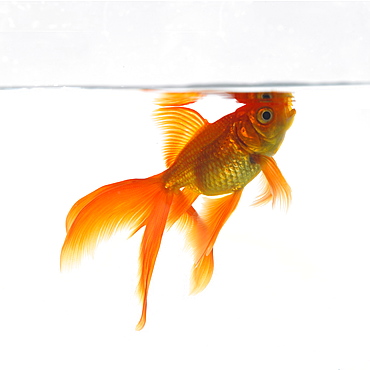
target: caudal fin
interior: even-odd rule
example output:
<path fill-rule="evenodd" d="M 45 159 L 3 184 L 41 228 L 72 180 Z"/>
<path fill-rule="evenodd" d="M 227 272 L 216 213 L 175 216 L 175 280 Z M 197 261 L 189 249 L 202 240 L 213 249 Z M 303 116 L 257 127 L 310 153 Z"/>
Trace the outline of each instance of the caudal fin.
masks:
<path fill-rule="evenodd" d="M 140 278 L 138 288 L 138 293 L 143 305 L 142 308 L 142 314 L 139 322 L 136 327 L 136 330 L 141 330 L 144 326 L 146 322 L 147 298 L 149 286 L 151 279 L 154 266 L 161 242 L 162 236 L 165 228 L 173 197 L 173 193 L 165 189 L 158 193 L 154 201 L 156 206 L 151 213 L 145 222 L 146 226 L 141 244 L 140 253 Z"/>
<path fill-rule="evenodd" d="M 101 240 L 109 238 L 115 232 L 125 227 L 131 228 L 131 235 L 145 226 L 145 230 L 141 245 L 140 256 L 140 278 L 138 288 L 138 292 L 143 304 L 143 309 L 141 319 L 136 329 L 141 330 L 145 323 L 148 290 L 154 266 L 174 194 L 165 188 L 160 174 L 146 179 L 134 179 L 108 185 L 98 189 L 80 200 L 73 206 L 67 218 L 67 235 L 61 253 L 61 269 L 77 264 L 85 254 L 93 254 L 96 247 Z"/>
<path fill-rule="evenodd" d="M 144 327 L 146 320 L 147 299 L 149 286 L 164 230 L 174 224 L 189 208 L 198 195 L 190 191 L 172 191 L 165 188 L 161 174 L 149 178 L 129 180 L 107 185 L 96 190 L 78 201 L 72 208 L 67 217 L 67 235 L 61 253 L 60 263 L 63 270 L 80 262 L 85 255 L 92 255 L 100 241 L 108 238 L 117 231 L 125 227 L 129 228 L 133 236 L 140 228 L 145 227 L 140 249 L 139 267 L 140 277 L 137 291 L 142 303 L 142 314 L 136 329 L 140 330 Z M 198 258 L 203 253 L 198 251 Z"/>
<path fill-rule="evenodd" d="M 93 255 L 95 249 L 99 242 L 110 237 L 117 231 L 125 227 L 130 228 L 134 233 L 146 224 L 147 220 L 157 205 L 155 200 L 159 193 L 166 192 L 163 185 L 160 174 L 146 179 L 136 179 L 124 181 L 104 186 L 87 195 L 76 203 L 70 211 L 67 217 L 67 235 L 61 253 L 60 264 L 61 262 L 61 270 L 79 263 L 85 255 Z"/>

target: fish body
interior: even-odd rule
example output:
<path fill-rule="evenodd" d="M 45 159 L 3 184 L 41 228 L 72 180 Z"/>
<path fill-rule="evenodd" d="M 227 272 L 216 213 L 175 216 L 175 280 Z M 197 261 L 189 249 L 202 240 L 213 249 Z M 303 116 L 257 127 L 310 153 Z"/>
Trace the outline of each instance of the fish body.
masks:
<path fill-rule="evenodd" d="M 173 164 L 166 172 L 164 178 L 166 183 L 166 187 L 173 188 L 190 187 L 192 190 L 204 195 L 222 195 L 242 188 L 260 172 L 260 165 L 252 161 L 250 153 L 248 149 L 243 147 L 243 143 L 239 140 L 236 128 L 235 113 L 224 117 L 212 124 L 205 124 L 198 134 L 186 146 L 178 156 Z"/>
<path fill-rule="evenodd" d="M 188 230 L 188 242 L 192 247 L 194 258 L 192 277 L 192 293 L 198 293 L 206 287 L 212 276 L 214 266 L 213 255 L 213 246 L 222 227 L 236 207 L 245 186 L 261 172 L 264 179 L 264 188 L 262 194 L 254 204 L 258 205 L 277 200 L 288 205 L 290 198 L 290 189 L 272 157 L 278 150 L 295 116 L 291 93 L 228 93 L 234 98 L 245 105 L 211 124 L 194 110 L 183 106 L 195 101 L 198 94 L 164 94 L 159 102 L 163 107 L 156 110 L 154 116 L 165 135 L 164 154 L 167 169 L 163 172 L 146 179 L 127 180 L 101 187 L 78 201 L 72 208 L 67 217 L 67 236 L 61 252 L 61 268 L 79 262 L 84 254 L 92 254 L 99 241 L 110 236 L 116 231 L 124 227 L 129 227 L 132 235 L 145 226 L 140 252 L 140 276 L 138 292 L 143 304 L 141 318 L 137 326 L 137 331 L 145 326 L 148 290 L 156 258 L 164 230 L 177 222 Z M 211 196 L 224 195 L 218 198 L 208 198 L 201 213 L 197 212 L 192 205 L 199 195 Z"/>

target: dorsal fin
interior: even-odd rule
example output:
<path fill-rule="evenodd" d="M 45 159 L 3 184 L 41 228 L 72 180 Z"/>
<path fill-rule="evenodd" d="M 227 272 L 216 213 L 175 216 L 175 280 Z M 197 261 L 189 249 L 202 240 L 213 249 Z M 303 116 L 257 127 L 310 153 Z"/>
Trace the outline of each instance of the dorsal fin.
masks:
<path fill-rule="evenodd" d="M 179 107 L 172 107 L 170 108 L 161 108 L 154 111 L 154 118 L 158 123 L 164 134 L 164 143 L 163 150 L 165 162 L 168 167 L 172 165 L 177 156 L 198 130 L 208 123 L 198 112 L 189 108 Z"/>
<path fill-rule="evenodd" d="M 162 106 L 181 106 L 193 103 L 195 102 L 203 96 L 203 94 L 199 92 L 165 92 L 167 93 L 162 93 L 155 101 L 156 104 Z"/>

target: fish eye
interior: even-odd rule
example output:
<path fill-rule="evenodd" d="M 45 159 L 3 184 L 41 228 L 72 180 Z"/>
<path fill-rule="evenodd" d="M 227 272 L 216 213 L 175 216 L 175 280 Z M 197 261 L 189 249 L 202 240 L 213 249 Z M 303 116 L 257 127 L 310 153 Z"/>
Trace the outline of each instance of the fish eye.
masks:
<path fill-rule="evenodd" d="M 273 117 L 273 113 L 271 109 L 267 108 L 263 108 L 259 110 L 257 114 L 257 120 L 262 124 L 266 124 L 270 122 L 271 121 Z"/>
<path fill-rule="evenodd" d="M 265 93 L 261 94 L 261 99 L 272 99 L 272 95 L 268 93 Z"/>

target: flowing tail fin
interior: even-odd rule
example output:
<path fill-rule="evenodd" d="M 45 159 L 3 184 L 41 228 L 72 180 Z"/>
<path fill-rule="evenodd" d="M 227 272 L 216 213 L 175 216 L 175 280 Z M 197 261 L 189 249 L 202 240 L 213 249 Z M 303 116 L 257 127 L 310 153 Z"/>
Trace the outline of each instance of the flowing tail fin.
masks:
<path fill-rule="evenodd" d="M 77 202 L 72 208 L 67 217 L 67 235 L 61 253 L 61 270 L 80 262 L 83 256 L 87 254 L 93 254 L 96 247 L 101 240 L 109 238 L 115 232 L 125 227 L 131 228 L 131 236 L 141 228 L 145 226 L 145 230 L 141 244 L 140 253 L 140 277 L 138 287 L 138 293 L 143 305 L 141 318 L 136 328 L 140 330 L 144 327 L 146 319 L 147 296 L 151 277 L 165 227 L 171 226 L 191 205 L 194 200 L 195 196 L 186 196 L 181 191 L 175 192 L 165 188 L 162 173 L 149 178 L 128 180 L 108 185 L 100 188 L 89 194 Z"/>
<path fill-rule="evenodd" d="M 146 227 L 141 244 L 140 253 L 140 278 L 138 288 L 138 293 L 143 304 L 142 309 L 142 314 L 139 322 L 136 327 L 136 330 L 141 330 L 144 326 L 146 322 L 147 298 L 149 286 L 154 266 L 161 242 L 162 236 L 165 228 L 173 197 L 173 193 L 166 189 L 159 192 L 154 202 L 156 206 L 151 213 L 145 223 Z"/>
<path fill-rule="evenodd" d="M 67 217 L 66 228 L 67 226 L 67 235 L 61 253 L 61 257 L 60 261 L 62 270 L 72 266 L 78 264 L 85 255 L 93 255 L 97 245 L 101 241 L 110 237 L 117 231 L 125 227 L 132 230 L 131 236 L 142 227 L 146 225 L 147 220 L 156 207 L 156 200 L 159 193 L 165 193 L 165 189 L 160 174 L 146 179 L 136 179 L 124 181 L 104 186 L 98 189 L 79 200 L 71 209 Z M 159 198 L 161 202 L 162 197 Z"/>

